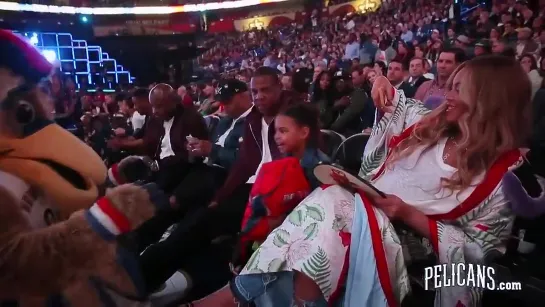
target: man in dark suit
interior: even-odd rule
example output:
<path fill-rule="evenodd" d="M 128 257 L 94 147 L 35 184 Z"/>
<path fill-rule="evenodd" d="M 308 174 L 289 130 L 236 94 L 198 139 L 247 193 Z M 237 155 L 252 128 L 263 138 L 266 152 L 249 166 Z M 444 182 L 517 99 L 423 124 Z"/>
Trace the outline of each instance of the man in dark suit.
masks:
<path fill-rule="evenodd" d="M 424 75 L 424 63 L 425 59 L 417 57 L 415 57 L 410 61 L 409 66 L 409 78 L 407 81 L 415 90 L 424 82 L 430 80 L 422 75 Z"/>
<path fill-rule="evenodd" d="M 202 139 L 208 139 L 208 131 L 203 118 L 192 108 L 185 108 L 181 103 L 174 89 L 169 84 L 158 84 L 150 91 L 149 100 L 153 109 L 153 117 L 146 119 L 146 127 L 144 135 L 139 139 L 130 138 L 126 139 L 115 139 L 108 143 L 110 147 L 130 150 L 143 153 L 158 161 L 160 168 L 158 175 L 157 182 L 165 192 L 170 193 L 176 186 L 188 169 L 193 166 L 192 159 L 186 148 L 186 138 L 190 136 Z"/>
<path fill-rule="evenodd" d="M 392 85 L 398 89 L 403 90 L 407 98 L 412 98 L 417 90 L 407 82 L 404 81 L 405 76 L 407 73 L 408 67 L 400 61 L 394 59 L 390 63 L 388 67 L 387 76 L 388 80 L 390 81 Z"/>

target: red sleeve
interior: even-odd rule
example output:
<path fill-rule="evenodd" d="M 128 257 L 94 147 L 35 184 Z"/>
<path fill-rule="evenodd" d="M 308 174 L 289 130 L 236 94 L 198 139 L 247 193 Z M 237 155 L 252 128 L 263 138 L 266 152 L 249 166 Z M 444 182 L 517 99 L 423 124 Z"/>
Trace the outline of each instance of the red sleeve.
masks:
<path fill-rule="evenodd" d="M 193 106 L 193 101 L 191 97 L 189 96 L 191 95 L 185 95 L 182 100 L 182 105 L 185 107 L 193 107 L 194 105 Z"/>

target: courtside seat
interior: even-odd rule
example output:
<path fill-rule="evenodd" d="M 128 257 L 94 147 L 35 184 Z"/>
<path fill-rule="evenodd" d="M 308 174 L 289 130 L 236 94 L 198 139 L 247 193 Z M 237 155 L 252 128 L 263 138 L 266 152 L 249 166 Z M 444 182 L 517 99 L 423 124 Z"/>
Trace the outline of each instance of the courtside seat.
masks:
<path fill-rule="evenodd" d="M 334 152 L 332 156 L 332 161 L 340 165 L 345 169 L 350 172 L 355 173 L 359 172 L 361 165 L 361 161 L 366 144 L 369 138 L 369 135 L 361 133 L 351 136 L 343 141 Z"/>
<path fill-rule="evenodd" d="M 328 157 L 332 157 L 335 151 L 339 146 L 346 138 L 342 135 L 334 131 L 330 130 L 322 129 L 321 132 L 321 136 L 324 147 L 324 152 Z"/>

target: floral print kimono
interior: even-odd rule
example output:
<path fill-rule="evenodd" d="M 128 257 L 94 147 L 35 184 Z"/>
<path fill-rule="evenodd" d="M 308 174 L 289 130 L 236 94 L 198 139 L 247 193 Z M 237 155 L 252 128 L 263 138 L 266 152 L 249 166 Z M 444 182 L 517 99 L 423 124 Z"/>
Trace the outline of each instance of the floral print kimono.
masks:
<path fill-rule="evenodd" d="M 313 279 L 320 288 L 325 299 L 330 305 L 342 302 L 348 307 L 370 306 L 399 306 L 410 289 L 406 267 L 409 257 L 404 253 L 400 233 L 394 228 L 385 214 L 373 206 L 364 195 L 352 193 L 338 186 L 324 186 L 317 189 L 298 205 L 280 226 L 274 230 L 252 256 L 241 274 L 264 273 L 296 270 L 304 273 Z M 475 185 L 459 193 L 454 200 L 433 195 L 421 202 L 402 199 L 428 216 L 431 238 L 417 240 L 424 250 L 435 253 L 439 264 L 473 263 L 486 264 L 490 257 L 505 252 L 505 245 L 514 217 L 509 209 L 501 188 L 501 180 L 504 174 L 521 162 L 520 151 L 516 150 L 502 155 L 489 170 L 479 178 Z M 383 166 L 392 148 L 410 135 L 413 126 L 429 111 L 418 101 L 406 98 L 402 91 L 396 91 L 393 102 L 395 109 L 392 114 L 386 114 L 375 126 L 366 147 L 359 176 L 370 180 L 387 194 L 398 194 L 387 184 L 393 181 L 403 181 L 403 171 L 397 171 L 397 160 L 392 168 Z M 482 289 L 463 287 L 447 287 L 436 290 L 435 307 L 479 306 Z M 406 159 L 426 160 L 426 152 L 438 152 L 442 164 L 442 147 L 437 145 L 417 150 Z M 412 176 L 412 181 L 417 187 L 423 179 Z"/>

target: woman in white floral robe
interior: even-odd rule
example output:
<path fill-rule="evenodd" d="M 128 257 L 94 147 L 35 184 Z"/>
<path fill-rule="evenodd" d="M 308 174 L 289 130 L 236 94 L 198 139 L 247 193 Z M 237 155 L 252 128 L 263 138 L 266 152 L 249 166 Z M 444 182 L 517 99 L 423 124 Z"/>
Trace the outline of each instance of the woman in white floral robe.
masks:
<path fill-rule="evenodd" d="M 396 231 L 390 221 L 400 221 L 428 241 L 440 264 L 472 263 L 482 264 L 505 251 L 505 243 L 514 220 L 501 189 L 501 180 L 504 174 L 520 162 L 519 146 L 524 143 L 526 132 L 525 125 L 530 107 L 530 84 L 517 62 L 503 57 L 482 57 L 462 64 L 453 75 L 445 103 L 430 113 L 420 102 L 406 98 L 402 91 L 395 90 L 385 78 L 376 79 L 373 90 L 373 100 L 385 114 L 375 126 L 365 150 L 360 175 L 372 180 L 373 184 L 388 195 L 385 199 L 371 199 L 360 193 L 354 194 L 338 186 L 325 186 L 316 190 L 297 206 L 281 225 L 271 233 L 231 284 L 231 289 L 236 298 L 254 302 L 257 307 L 273 305 L 281 299 L 281 294 L 297 296 L 293 291 L 277 291 L 292 287 L 294 282 L 274 276 L 274 272 L 300 271 L 312 279 L 329 305 L 344 301 L 344 306 L 398 306 L 409 291 L 405 255 Z M 437 288 L 435 305 L 439 307 L 479 306 L 482 289 L 466 287 Z M 261 275 L 260 291 L 251 293 L 244 282 Z M 274 293 L 265 304 L 258 298 L 267 292 Z M 503 90 L 498 92 L 491 85 L 501 85 Z M 324 306 L 322 302 L 304 306 Z M 271 284 L 277 279 L 284 283 Z M 483 163 L 472 163 L 473 159 Z"/>

